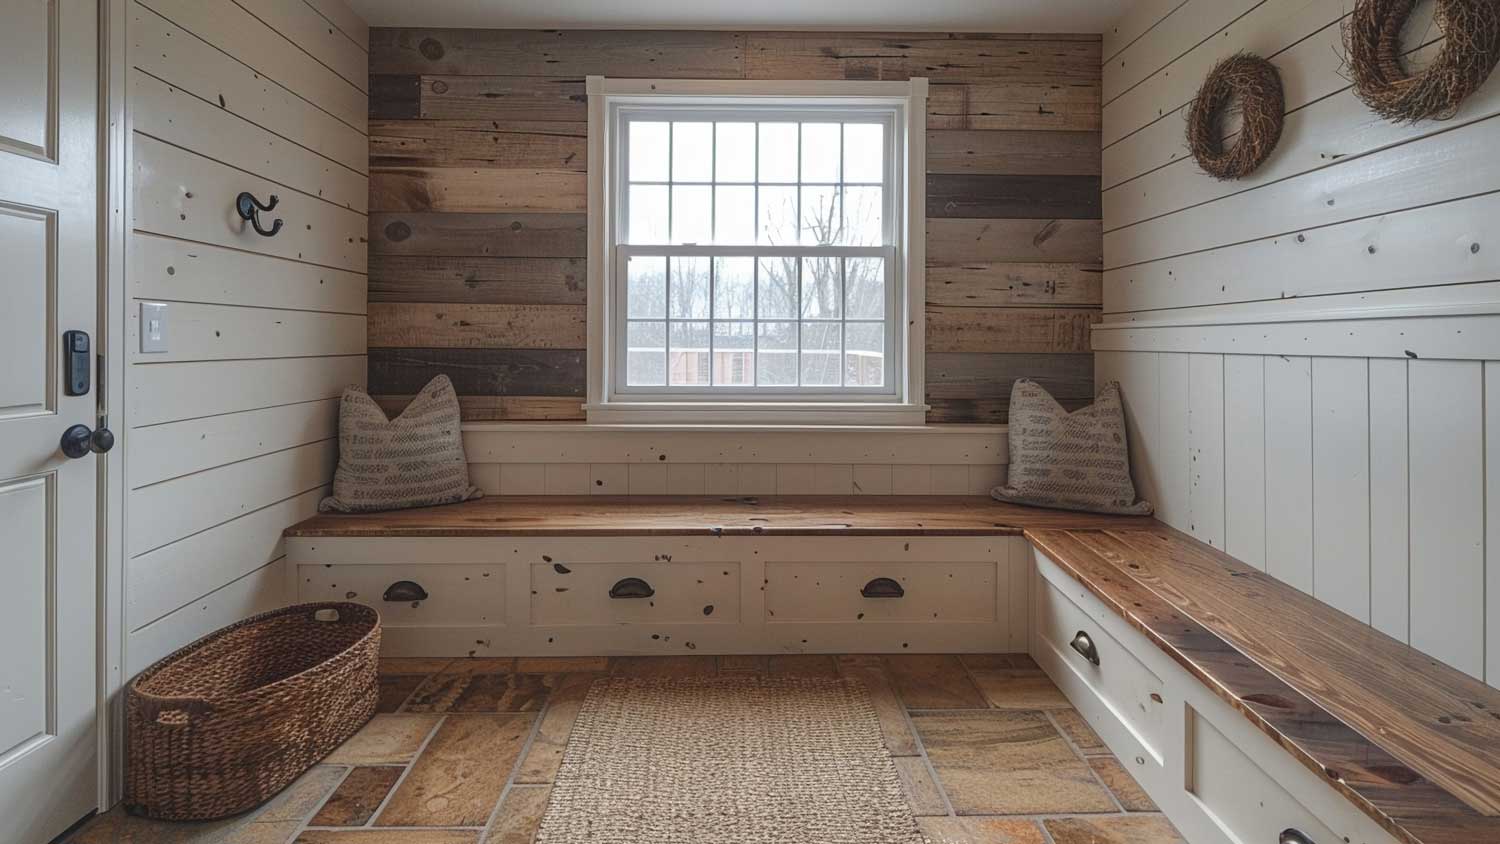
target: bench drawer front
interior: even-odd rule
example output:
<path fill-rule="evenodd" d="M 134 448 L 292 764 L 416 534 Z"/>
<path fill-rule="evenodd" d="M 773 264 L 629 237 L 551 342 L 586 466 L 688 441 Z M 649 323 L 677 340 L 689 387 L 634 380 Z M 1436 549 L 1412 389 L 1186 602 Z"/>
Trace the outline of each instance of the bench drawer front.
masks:
<path fill-rule="evenodd" d="M 1344 839 L 1330 830 L 1268 773 L 1257 765 L 1200 712 L 1189 706 L 1187 718 L 1186 754 L 1187 767 L 1186 776 L 1187 791 L 1196 797 L 1211 821 L 1220 827 L 1230 841 L 1255 842 L 1277 842 L 1283 830 L 1296 829 L 1312 844 L 1343 844 Z"/>
<path fill-rule="evenodd" d="M 380 613 L 383 627 L 448 627 L 501 625 L 505 623 L 505 567 L 501 565 L 432 564 L 399 566 L 370 564 L 307 565 L 298 565 L 297 598 L 299 602 L 349 600 L 374 606 Z M 401 581 L 412 581 L 429 595 L 423 600 L 384 601 L 383 597 L 390 586 Z"/>
<path fill-rule="evenodd" d="M 997 617 L 997 564 L 990 562 L 869 563 L 865 562 L 768 562 L 765 567 L 766 622 L 874 622 L 891 621 L 914 622 L 994 622 Z M 880 579 L 892 580 L 900 587 L 901 597 L 865 597 L 861 591 L 869 586 L 873 594 L 895 594 Z"/>
<path fill-rule="evenodd" d="M 1165 722 L 1166 710 L 1163 680 L 1106 630 L 1100 622 L 1045 577 L 1037 577 L 1035 633 L 1040 646 L 1048 650 L 1090 690 L 1138 743 L 1161 765 L 1169 738 Z M 1073 646 L 1076 640 L 1081 647 L 1091 644 L 1098 661 L 1097 665 Z M 1086 643 L 1078 634 L 1088 637 Z"/>
<path fill-rule="evenodd" d="M 643 562 L 612 563 L 541 563 L 532 565 L 530 615 L 533 626 L 591 626 L 627 623 L 666 624 L 734 624 L 740 620 L 741 577 L 739 563 Z M 649 597 L 610 597 L 611 589 L 629 579 L 643 580 L 654 593 Z"/>

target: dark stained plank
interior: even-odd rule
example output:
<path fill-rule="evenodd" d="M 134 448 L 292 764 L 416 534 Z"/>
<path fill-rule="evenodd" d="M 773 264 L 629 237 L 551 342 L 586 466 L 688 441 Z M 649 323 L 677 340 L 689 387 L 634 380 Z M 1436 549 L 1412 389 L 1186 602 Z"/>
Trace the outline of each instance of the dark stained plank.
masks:
<path fill-rule="evenodd" d="M 370 40 L 370 63 L 373 72 L 472 75 L 503 73 L 518 76 L 549 75 L 563 69 L 572 74 L 657 78 L 740 78 L 743 72 L 745 36 L 739 33 L 696 31 L 527 30 L 489 29 L 373 29 Z"/>
<path fill-rule="evenodd" d="M 288 528 L 287 536 L 623 536 L 651 535 L 922 536 L 1007 536 L 1020 534 L 1025 528 L 1146 528 L 1154 523 L 1147 517 L 1093 515 L 1007 504 L 980 496 L 781 496 L 736 498 L 669 496 L 494 496 L 456 505 L 367 514 L 323 514 Z"/>
<path fill-rule="evenodd" d="M 927 217 L 933 218 L 1086 219 L 1100 219 L 1102 215 L 1101 179 L 1097 176 L 1048 176 L 1026 175 L 934 174 L 927 177 Z"/>
<path fill-rule="evenodd" d="M 952 398 L 929 398 L 926 419 L 928 424 L 987 424 L 1002 425 L 1008 423 L 1010 408 L 1009 395 L 1002 397 L 972 399 Z M 1060 405 L 1070 412 L 1090 404 L 1091 399 L 1059 399 Z"/>
<path fill-rule="evenodd" d="M 509 395 L 582 397 L 585 391 L 585 356 L 583 350 L 447 349 L 404 349 L 370 348 L 369 353 L 369 391 L 373 394 L 409 395 L 418 393 L 436 374 L 447 374 L 460 395 Z"/>
<path fill-rule="evenodd" d="M 412 74 L 371 74 L 368 99 L 368 115 L 371 120 L 382 119 L 407 119 L 419 117 L 422 84 L 419 76 Z"/>
<path fill-rule="evenodd" d="M 1100 176 L 1102 167 L 1102 148 L 1098 132 L 1032 131 L 1011 130 L 997 131 L 927 131 L 927 172 L 934 174 Z"/>
<path fill-rule="evenodd" d="M 586 313 L 584 305 L 540 305 L 429 303 L 372 303 L 368 310 L 368 342 L 371 347 L 415 348 L 526 349 L 578 349 L 586 346 Z"/>
<path fill-rule="evenodd" d="M 1037 83 L 1020 83 L 1005 81 L 986 81 L 970 83 L 932 84 L 929 89 L 928 109 L 928 130 L 1067 130 L 1097 132 L 1102 128 L 1102 85 L 1099 79 L 1085 81 L 1045 81 Z"/>
<path fill-rule="evenodd" d="M 997 35 L 973 33 L 865 33 L 775 32 L 748 34 L 745 52 L 745 79 L 822 79 L 901 80 L 916 76 L 945 81 L 969 81 L 977 79 L 1003 79 L 1010 83 L 1055 83 L 1065 81 L 1092 81 L 1101 78 L 1101 49 L 1099 41 L 1031 35 Z"/>
<path fill-rule="evenodd" d="M 1403 842 L 1411 844 L 1463 844 L 1500 839 L 1500 818 L 1493 813 L 1500 795 L 1500 765 L 1493 750 L 1500 742 L 1500 692 L 1407 646 L 1273 578 L 1176 531 L 1157 524 L 1148 530 L 1031 530 L 1025 535 L 1049 558 L 1295 758 Z"/>
<path fill-rule="evenodd" d="M 410 213 L 372 213 L 369 218 L 370 252 L 374 254 L 499 257 L 586 257 L 587 219 L 586 214 L 503 214 L 414 212 Z"/>
<path fill-rule="evenodd" d="M 927 355 L 927 403 L 936 407 L 941 403 L 945 414 L 997 415 L 1010 409 L 1011 389 L 1019 378 L 1029 378 L 1041 385 L 1065 406 L 1082 406 L 1094 399 L 1094 357 L 1090 355 L 1064 354 L 1047 355 L 1029 354 L 950 354 L 940 352 Z M 941 421 L 960 421 L 946 418 Z"/>
<path fill-rule="evenodd" d="M 926 327 L 927 349 L 930 353 L 960 352 L 1091 353 L 1091 326 L 1101 320 L 1101 310 L 1085 308 L 959 308 L 928 305 Z"/>
<path fill-rule="evenodd" d="M 508 212 L 529 213 L 585 213 L 587 209 L 587 176 L 581 172 L 566 170 L 434 167 L 422 168 L 372 168 L 369 177 L 370 211 Z"/>
<path fill-rule="evenodd" d="M 1099 220 L 1072 220 L 929 219 L 927 226 L 927 255 L 929 264 L 947 265 L 975 261 L 1002 262 L 1071 262 L 1093 264 L 1102 264 L 1102 226 Z"/>
<path fill-rule="evenodd" d="M 541 396 L 486 396 L 467 395 L 458 397 L 463 421 L 583 421 L 585 417 L 580 398 Z M 394 417 L 410 404 L 414 395 L 374 395 L 372 396 L 389 417 Z"/>
<path fill-rule="evenodd" d="M 452 302 L 510 304 L 584 304 L 586 296 L 586 261 L 581 258 L 501 258 L 389 255 L 376 253 L 369 257 L 369 302 Z"/>
<path fill-rule="evenodd" d="M 1102 266 L 1071 263 L 1022 263 L 977 261 L 950 265 L 928 266 L 926 273 L 926 295 L 928 304 L 960 307 L 1047 306 L 1102 306 Z"/>
<path fill-rule="evenodd" d="M 369 125 L 370 141 L 370 163 L 372 167 L 429 166 L 484 166 L 500 168 L 531 168 L 584 172 L 587 166 L 587 123 L 577 122 L 461 120 L 372 120 Z"/>
<path fill-rule="evenodd" d="M 587 120 L 587 100 L 582 77 L 438 76 L 422 76 L 420 116 L 425 119 L 481 119 L 495 121 L 551 121 L 578 122 Z"/>

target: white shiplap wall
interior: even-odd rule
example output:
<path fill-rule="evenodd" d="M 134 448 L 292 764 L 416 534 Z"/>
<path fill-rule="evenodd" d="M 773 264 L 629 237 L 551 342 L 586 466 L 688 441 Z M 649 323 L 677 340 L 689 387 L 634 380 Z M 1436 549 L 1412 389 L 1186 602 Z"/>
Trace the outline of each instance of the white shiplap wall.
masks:
<path fill-rule="evenodd" d="M 1122 382 L 1130 420 L 1133 456 L 1143 493 L 1158 503 L 1161 519 L 1476 677 L 1500 687 L 1500 333 L 1500 106 L 1500 79 L 1493 79 L 1449 121 L 1396 126 L 1368 112 L 1340 73 L 1340 28 L 1348 0 L 1163 0 L 1139 3 L 1106 53 L 1104 124 L 1105 321 L 1093 335 L 1098 379 Z M 1213 62 L 1241 49 L 1270 58 L 1282 72 L 1289 110 L 1282 143 L 1264 168 L 1243 181 L 1218 182 L 1199 172 L 1183 145 L 1185 108 Z M 1425 3 L 1406 33 L 1417 63 L 1441 43 Z"/>
<path fill-rule="evenodd" d="M 126 20 L 131 225 L 125 246 L 127 298 L 125 569 L 126 678 L 177 647 L 233 620 L 282 603 L 282 528 L 311 515 L 331 480 L 336 451 L 336 399 L 344 385 L 365 382 L 368 31 L 338 0 L 130 0 Z M 281 197 L 273 216 L 286 221 L 279 235 L 266 239 L 245 228 L 234 211 L 235 197 L 243 190 Z M 168 353 L 140 354 L 139 307 L 142 300 L 169 304 Z"/>
<path fill-rule="evenodd" d="M 691 426 L 670 430 L 561 424 L 469 423 L 463 431 L 472 482 L 491 495 L 984 495 L 1005 480 L 1008 458 L 1007 429 L 1003 426 L 945 425 L 880 430 L 834 427 L 775 430 L 723 431 Z"/>

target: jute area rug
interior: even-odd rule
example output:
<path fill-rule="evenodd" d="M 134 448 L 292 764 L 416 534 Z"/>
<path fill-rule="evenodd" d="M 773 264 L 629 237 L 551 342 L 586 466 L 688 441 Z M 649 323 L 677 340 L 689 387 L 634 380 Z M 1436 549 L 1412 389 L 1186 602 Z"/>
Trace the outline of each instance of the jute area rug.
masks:
<path fill-rule="evenodd" d="M 924 844 L 882 736 L 871 698 L 858 680 L 722 676 L 678 679 L 606 678 L 594 683 L 577 718 L 536 841 L 540 844 Z"/>

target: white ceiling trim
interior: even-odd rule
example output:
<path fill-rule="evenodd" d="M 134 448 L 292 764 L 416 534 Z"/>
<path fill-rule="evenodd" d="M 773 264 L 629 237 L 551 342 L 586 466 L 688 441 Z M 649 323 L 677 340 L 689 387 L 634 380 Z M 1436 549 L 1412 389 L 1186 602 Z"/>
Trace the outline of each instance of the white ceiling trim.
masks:
<path fill-rule="evenodd" d="M 524 29 L 669 29 L 1012 32 L 1100 33 L 1121 17 L 1131 0 L 865 0 L 622 0 L 423 0 L 346 0 L 349 6 L 373 26 L 392 27 L 513 28 Z"/>

